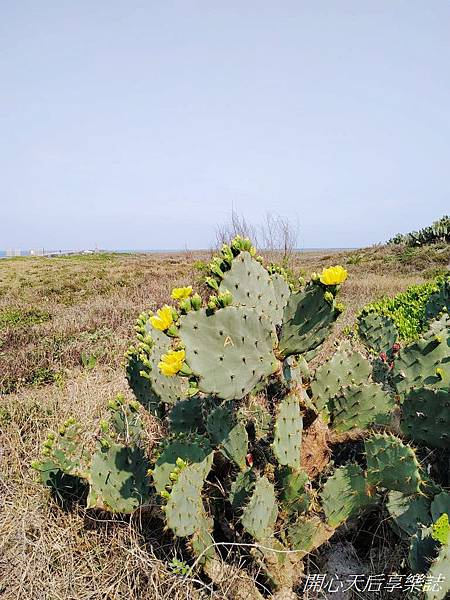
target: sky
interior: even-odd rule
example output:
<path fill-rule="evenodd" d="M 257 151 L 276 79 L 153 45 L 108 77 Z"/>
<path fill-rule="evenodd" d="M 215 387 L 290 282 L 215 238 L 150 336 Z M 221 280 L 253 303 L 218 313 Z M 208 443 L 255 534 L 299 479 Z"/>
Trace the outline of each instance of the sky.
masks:
<path fill-rule="evenodd" d="M 0 0 L 0 248 L 82 249 L 87 248 L 168 249 L 209 247 L 215 239 L 215 226 L 228 220 L 232 209 L 257 224 L 267 212 L 280 215 L 299 224 L 299 247 L 357 247 L 384 241 L 392 235 L 426 226 L 450 210 L 450 9 L 449 1 L 397 0 L 285 0 L 281 1 L 99 0 Z"/>

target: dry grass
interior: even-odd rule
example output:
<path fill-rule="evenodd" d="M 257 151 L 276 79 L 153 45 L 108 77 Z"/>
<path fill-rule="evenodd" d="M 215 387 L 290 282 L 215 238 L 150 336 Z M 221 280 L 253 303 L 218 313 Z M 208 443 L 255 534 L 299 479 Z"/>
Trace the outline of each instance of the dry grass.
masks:
<path fill-rule="evenodd" d="M 212 592 L 204 583 L 188 581 L 173 573 L 169 562 L 174 556 L 183 557 L 183 549 L 162 532 L 159 522 L 144 520 L 131 526 L 129 521 L 112 520 L 104 515 L 87 513 L 78 507 L 67 511 L 58 506 L 39 483 L 29 465 L 38 455 L 40 446 L 49 430 L 55 429 L 69 415 L 75 416 L 89 430 L 96 429 L 107 401 L 119 391 L 129 394 L 121 365 L 123 353 L 133 337 L 133 324 L 139 312 L 167 301 L 171 287 L 188 283 L 200 275 L 193 263 L 204 255 L 119 256 L 115 255 L 50 259 L 41 258 L 0 261 L 0 363 L 0 449 L 0 596 L 6 600 L 156 600 L 210 597 Z M 414 263 L 398 259 L 397 252 L 381 249 L 331 255 L 324 253 L 302 254 L 295 260 L 294 269 L 308 273 L 330 264 L 347 264 L 351 276 L 344 288 L 343 299 L 348 308 L 336 330 L 335 340 L 346 325 L 351 325 L 357 312 L 365 303 L 381 295 L 391 295 L 425 279 L 423 273 L 440 267 L 449 259 L 448 251 L 425 257 L 413 257 Z M 81 362 L 81 352 L 98 357 L 93 370 L 85 369 Z M 154 443 L 160 434 L 157 424 L 149 424 L 149 443 Z M 213 592 L 215 598 L 227 598 L 225 589 Z M 333 345 L 332 339 L 322 351 L 329 354 Z M 366 258 L 351 258 L 360 254 Z"/>

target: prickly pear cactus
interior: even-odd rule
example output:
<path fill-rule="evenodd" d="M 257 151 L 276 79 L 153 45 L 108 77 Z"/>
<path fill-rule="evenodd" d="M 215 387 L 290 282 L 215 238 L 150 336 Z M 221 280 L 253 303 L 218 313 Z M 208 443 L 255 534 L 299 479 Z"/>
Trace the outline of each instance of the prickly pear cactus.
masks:
<path fill-rule="evenodd" d="M 370 437 L 365 443 L 367 459 L 367 479 L 370 485 L 391 490 L 396 490 L 408 494 L 420 493 L 420 486 L 423 481 L 420 466 L 414 450 L 395 436 L 387 434 L 377 434 Z"/>
<path fill-rule="evenodd" d="M 450 391 L 443 389 L 433 389 L 424 387 L 411 390 L 405 398 L 402 408 L 402 416 L 401 427 L 406 436 L 414 441 L 419 442 L 431 447 L 450 449 Z"/>
<path fill-rule="evenodd" d="M 325 483 L 321 496 L 323 507 L 328 525 L 335 528 L 357 514 L 363 509 L 376 503 L 377 499 L 374 493 L 370 489 L 368 482 L 360 466 L 356 464 L 350 464 L 345 466 L 338 468 L 330 478 Z"/>
<path fill-rule="evenodd" d="M 400 351 L 395 347 L 396 333 L 387 320 L 368 314 L 359 319 L 359 333 L 372 348 L 391 353 L 383 384 L 375 383 L 373 355 L 358 353 L 348 341 L 328 360 L 317 367 L 317 353 L 342 310 L 336 296 L 348 273 L 341 266 L 330 267 L 299 289 L 290 289 L 282 268 L 266 267 L 249 240 L 237 237 L 211 261 L 206 283 L 214 292 L 206 301 L 189 286 L 173 289 L 171 303 L 140 317 L 136 328 L 137 342 L 127 353 L 126 375 L 137 401 L 120 396 L 109 403 L 107 416 L 90 436 L 72 419 L 45 440 L 41 460 L 33 463 L 43 482 L 64 494 L 77 481 L 89 492 L 79 499 L 90 507 L 116 513 L 131 513 L 144 507 L 160 516 L 173 536 L 184 539 L 193 557 L 192 569 L 201 567 L 213 580 L 219 578 L 220 553 L 214 542 L 218 540 L 239 560 L 240 548 L 251 548 L 243 562 L 260 570 L 277 598 L 291 597 L 302 571 L 301 559 L 333 538 L 334 531 L 368 511 L 383 518 L 387 515 L 396 533 L 410 545 L 410 564 L 419 569 L 429 568 L 423 553 L 438 543 L 432 536 L 450 509 L 443 472 L 438 483 L 432 483 L 418 462 L 433 447 L 449 450 L 449 328 L 447 318 L 434 323 L 427 334 Z M 156 416 L 162 433 L 160 442 L 150 445 L 144 424 Z M 449 556 L 444 549 L 430 573 L 446 564 Z M 245 587 L 245 597 L 263 598 L 257 589 Z M 316 365 L 307 364 L 315 356 Z M 229 564 L 226 573 L 235 572 Z"/>
<path fill-rule="evenodd" d="M 313 401 L 319 412 L 329 412 L 328 402 L 338 394 L 342 387 L 351 384 L 358 386 L 368 382 L 372 370 L 369 361 L 358 352 L 353 352 L 348 342 L 347 342 L 341 344 L 339 348 L 332 357 L 317 368 L 311 383 L 311 388 L 313 395 Z"/>
<path fill-rule="evenodd" d="M 361 314 L 358 319 L 358 332 L 361 339 L 368 348 L 378 354 L 382 352 L 389 352 L 398 338 L 398 333 L 394 321 L 388 317 L 372 312 Z"/>
<path fill-rule="evenodd" d="M 446 328 L 435 330 L 432 324 L 428 333 L 418 340 L 401 350 L 394 364 L 393 371 L 393 382 L 400 394 L 404 394 L 413 388 L 431 387 L 436 388 L 448 388 L 450 377 L 450 329 Z"/>
<path fill-rule="evenodd" d="M 186 361 L 194 375 L 198 377 L 198 389 L 207 394 L 215 395 L 225 400 L 242 398 L 251 391 L 256 385 L 274 372 L 278 366 L 273 352 L 274 344 L 274 333 L 271 323 L 263 314 L 258 314 L 254 308 L 228 306 L 209 315 L 205 309 L 190 313 L 183 318 L 180 327 L 180 338 L 186 349 Z"/>
<path fill-rule="evenodd" d="M 302 354 L 312 351 L 322 344 L 331 331 L 332 326 L 342 311 L 340 307 L 336 302 L 333 293 L 317 282 L 310 282 L 305 289 L 291 295 L 288 301 L 284 312 L 279 349 L 281 355 L 285 358 L 291 355 Z"/>

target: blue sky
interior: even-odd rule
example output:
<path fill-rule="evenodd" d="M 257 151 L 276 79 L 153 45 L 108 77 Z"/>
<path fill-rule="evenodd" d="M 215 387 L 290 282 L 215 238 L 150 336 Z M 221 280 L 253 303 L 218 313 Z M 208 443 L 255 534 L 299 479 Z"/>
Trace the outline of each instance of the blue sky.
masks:
<path fill-rule="evenodd" d="M 87 248 L 184 248 L 208 247 L 214 239 L 214 226 L 228 218 L 231 207 L 256 223 L 267 210 L 300 223 L 300 245 L 307 247 L 343 247 L 367 245 L 386 239 L 397 232 L 423 227 L 450 209 L 450 3 L 446 1 L 389 0 L 321 1 L 146 1 L 45 0 L 41 2 L 0 0 L 0 247 Z"/>

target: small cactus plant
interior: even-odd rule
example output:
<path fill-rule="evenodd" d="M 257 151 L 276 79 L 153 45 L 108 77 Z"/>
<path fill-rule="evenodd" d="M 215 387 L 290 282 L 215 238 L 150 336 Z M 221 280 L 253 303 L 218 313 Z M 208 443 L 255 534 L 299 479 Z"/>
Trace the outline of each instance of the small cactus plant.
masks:
<path fill-rule="evenodd" d="M 329 334 L 342 309 L 336 299 L 347 273 L 340 267 L 332 267 L 295 290 L 284 277 L 283 269 L 265 268 L 249 240 L 237 237 L 212 260 L 206 282 L 214 293 L 205 304 L 190 286 L 172 291 L 175 306 L 163 306 L 156 314 L 143 313 L 136 324 L 137 342 L 126 354 L 126 376 L 140 406 L 121 397 L 110 403 L 110 419 L 102 423 L 95 453 L 86 453 L 79 426 L 71 421 L 45 441 L 42 460 L 34 464 L 46 485 L 57 485 L 48 473 L 77 477 L 89 487 L 88 506 L 127 514 L 146 504 L 159 504 L 167 528 L 177 537 L 185 538 L 196 561 L 212 578 L 220 548 L 214 544 L 218 532 L 239 550 L 239 544 L 254 544 L 252 555 L 275 590 L 290 592 L 302 571 L 297 562 L 330 539 L 338 527 L 365 511 L 385 508 L 399 534 L 410 537 L 416 564 L 421 561 L 422 528 L 433 524 L 432 508 L 448 507 L 448 494 L 438 484 L 431 485 L 420 464 L 420 445 L 448 449 L 450 334 L 447 320 L 433 326 L 428 334 L 398 352 L 396 330 L 383 318 L 366 318 L 358 324 L 363 338 L 376 352 L 389 353 L 391 364 L 385 378 L 377 378 L 373 351 L 363 356 L 345 342 L 331 359 L 314 369 L 307 366 Z M 148 411 L 159 419 L 167 435 L 148 455 L 144 448 L 139 410 Z M 364 440 L 366 455 L 359 463 L 333 464 L 333 444 L 351 443 L 355 438 Z M 400 413 L 401 433 L 392 424 L 392 415 Z M 437 561 L 448 560 L 448 552 L 442 550 Z M 321 457 L 316 462 L 314 452 L 320 450 Z"/>

